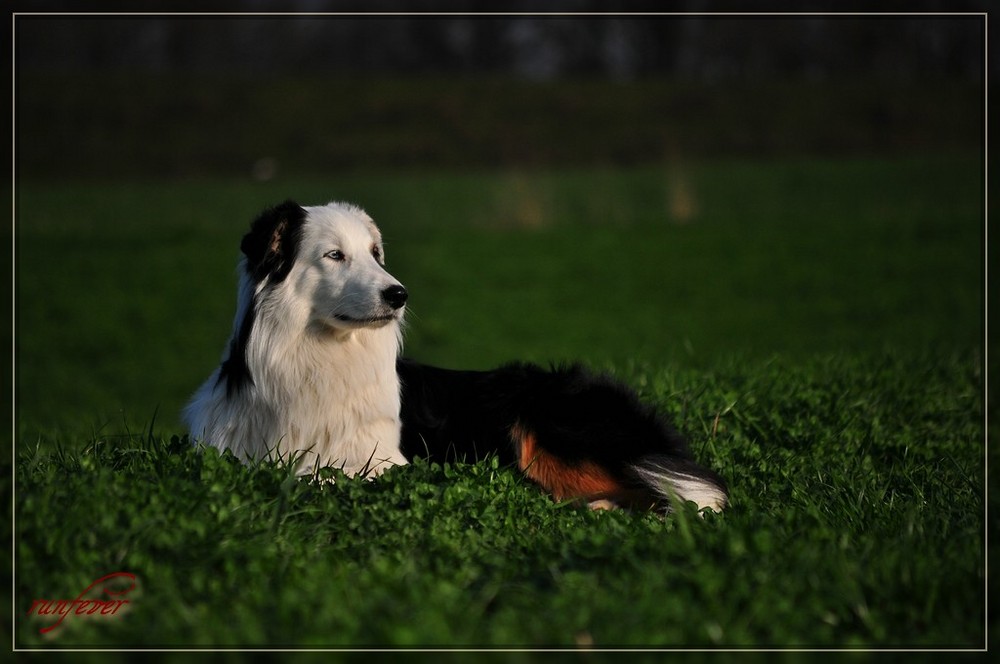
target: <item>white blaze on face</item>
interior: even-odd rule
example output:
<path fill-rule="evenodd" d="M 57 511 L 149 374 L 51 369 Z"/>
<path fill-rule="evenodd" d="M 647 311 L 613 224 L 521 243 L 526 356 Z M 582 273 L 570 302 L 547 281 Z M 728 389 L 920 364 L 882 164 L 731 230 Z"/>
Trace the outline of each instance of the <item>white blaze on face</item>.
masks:
<path fill-rule="evenodd" d="M 380 233 L 370 218 L 361 210 L 352 206 L 339 205 L 306 208 L 309 222 L 304 225 L 296 267 L 291 275 L 297 295 L 312 303 L 311 323 L 339 329 L 356 329 L 362 327 L 379 327 L 402 317 L 403 307 L 393 308 L 383 295 L 387 288 L 402 286 L 384 267 L 384 254 Z"/>

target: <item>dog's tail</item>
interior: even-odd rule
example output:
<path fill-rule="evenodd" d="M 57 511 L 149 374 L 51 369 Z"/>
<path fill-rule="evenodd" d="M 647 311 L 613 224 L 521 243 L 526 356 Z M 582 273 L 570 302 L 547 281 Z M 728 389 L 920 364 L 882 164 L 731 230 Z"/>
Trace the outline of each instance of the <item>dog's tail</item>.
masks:
<path fill-rule="evenodd" d="M 688 459 L 675 456 L 655 454 L 642 457 L 632 468 L 636 478 L 657 496 L 659 504 L 670 506 L 677 502 L 694 502 L 699 510 L 708 508 L 720 513 L 728 501 L 728 491 L 725 483 L 720 476 Z"/>
<path fill-rule="evenodd" d="M 699 510 L 707 508 L 720 512 L 728 502 L 728 490 L 722 478 L 712 471 L 699 465 L 688 456 L 685 449 L 668 453 L 646 453 L 627 461 L 611 461 L 605 454 L 603 460 L 593 455 L 577 455 L 572 459 L 553 450 L 552 445 L 544 446 L 545 441 L 523 425 L 518 424 L 511 428 L 511 439 L 515 446 L 519 469 L 530 479 L 540 485 L 558 500 L 585 500 L 593 506 L 609 503 L 613 506 L 660 509 L 668 511 L 685 502 L 694 502 Z"/>

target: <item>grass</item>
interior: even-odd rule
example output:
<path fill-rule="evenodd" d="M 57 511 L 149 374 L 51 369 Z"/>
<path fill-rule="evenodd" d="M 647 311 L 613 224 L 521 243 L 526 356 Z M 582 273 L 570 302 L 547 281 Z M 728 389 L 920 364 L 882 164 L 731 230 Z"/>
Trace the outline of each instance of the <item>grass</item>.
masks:
<path fill-rule="evenodd" d="M 114 185 L 28 182 L 18 188 L 18 300 L 15 611 L 23 613 L 35 598 L 72 598 L 100 575 L 127 569 L 140 579 L 130 612 L 119 620 L 67 620 L 52 639 L 37 633 L 42 623 L 17 615 L 15 637 L 18 646 L 327 646 L 982 647 L 986 638 L 981 164 L 954 156 L 930 159 L 744 162 L 727 161 L 616 170 L 357 176 L 328 180 L 300 178 L 254 183 L 230 180 Z M 175 413 L 217 361 L 231 322 L 237 240 L 254 212 L 291 194 L 305 203 L 340 197 L 364 203 L 384 228 L 389 264 L 413 294 L 407 353 L 419 359 L 452 366 L 488 366 L 510 359 L 578 359 L 617 373 L 676 421 L 700 458 L 728 478 L 732 506 L 723 515 L 596 513 L 554 503 L 497 463 L 400 466 L 373 483 L 346 478 L 320 485 L 292 480 L 280 465 L 247 465 L 187 445 Z"/>
<path fill-rule="evenodd" d="M 18 636 L 22 643 L 159 646 L 363 646 L 379 645 L 638 646 L 981 646 L 983 597 L 981 447 L 976 365 L 970 358 L 913 363 L 887 357 L 879 366 L 834 360 L 792 367 L 780 364 L 720 367 L 711 376 L 692 371 L 633 374 L 651 397 L 670 404 L 701 453 L 730 478 L 734 503 L 724 515 L 701 519 L 689 511 L 663 520 L 647 514 L 595 513 L 553 503 L 495 464 L 396 467 L 375 483 L 340 478 L 330 486 L 297 482 L 273 464 L 246 468 L 231 458 L 155 437 L 98 441 L 83 452 L 24 452 L 19 459 L 19 573 L 16 606 L 29 606 L 32 598 L 72 596 L 105 570 L 133 570 L 141 584 L 133 612 L 121 621 L 68 624 L 58 638 L 46 643 L 33 631 L 45 623 L 20 621 Z"/>
<path fill-rule="evenodd" d="M 708 366 L 723 355 L 808 357 L 815 353 L 880 352 L 885 348 L 969 348 L 981 345 L 982 266 L 981 196 L 978 161 L 957 159 L 819 162 L 720 162 L 673 168 L 499 174 L 363 176 L 269 182 L 217 181 L 117 186 L 24 184 L 18 190 L 18 320 L 19 408 L 26 435 L 65 428 L 76 433 L 122 426 L 122 413 L 136 417 L 129 425 L 142 430 L 155 411 L 170 429 L 185 399 L 219 359 L 232 323 L 238 241 L 259 209 L 291 195 L 306 203 L 336 198 L 362 202 L 384 228 L 389 266 L 411 291 L 406 351 L 419 359 L 446 365 L 483 368 L 514 359 L 535 360 L 584 359 L 604 368 L 637 359 Z M 678 197 L 688 200 L 694 211 L 679 215 Z M 676 182 L 689 193 L 679 197 Z"/>

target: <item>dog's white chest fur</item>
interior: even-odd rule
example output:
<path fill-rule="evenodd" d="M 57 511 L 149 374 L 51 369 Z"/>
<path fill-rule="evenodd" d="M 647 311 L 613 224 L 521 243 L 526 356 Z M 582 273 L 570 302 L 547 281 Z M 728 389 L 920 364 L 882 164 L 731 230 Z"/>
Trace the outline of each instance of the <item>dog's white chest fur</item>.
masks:
<path fill-rule="evenodd" d="M 311 472 L 315 467 L 334 466 L 351 475 L 360 473 L 377 474 L 391 465 L 407 463 L 400 451 L 400 396 L 395 364 L 400 345 L 400 327 L 405 291 L 381 265 L 381 239 L 367 215 L 352 206 L 332 204 L 318 208 L 279 207 L 262 215 L 244 240 L 237 313 L 225 360 L 196 393 L 184 413 L 193 439 L 221 449 L 228 449 L 244 459 L 265 458 L 297 459 L 299 472 Z"/>

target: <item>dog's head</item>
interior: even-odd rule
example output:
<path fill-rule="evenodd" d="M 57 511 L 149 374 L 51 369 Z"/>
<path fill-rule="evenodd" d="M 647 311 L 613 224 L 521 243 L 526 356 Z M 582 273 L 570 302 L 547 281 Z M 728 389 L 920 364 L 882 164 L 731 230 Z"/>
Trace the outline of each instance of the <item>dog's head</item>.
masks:
<path fill-rule="evenodd" d="M 241 243 L 247 273 L 257 286 L 264 288 L 281 288 L 298 303 L 309 309 L 309 324 L 316 327 L 346 330 L 382 326 L 402 319 L 408 292 L 385 268 L 384 250 L 380 232 L 370 217 L 362 210 L 352 205 L 336 202 L 308 208 L 288 201 L 261 213 Z"/>

